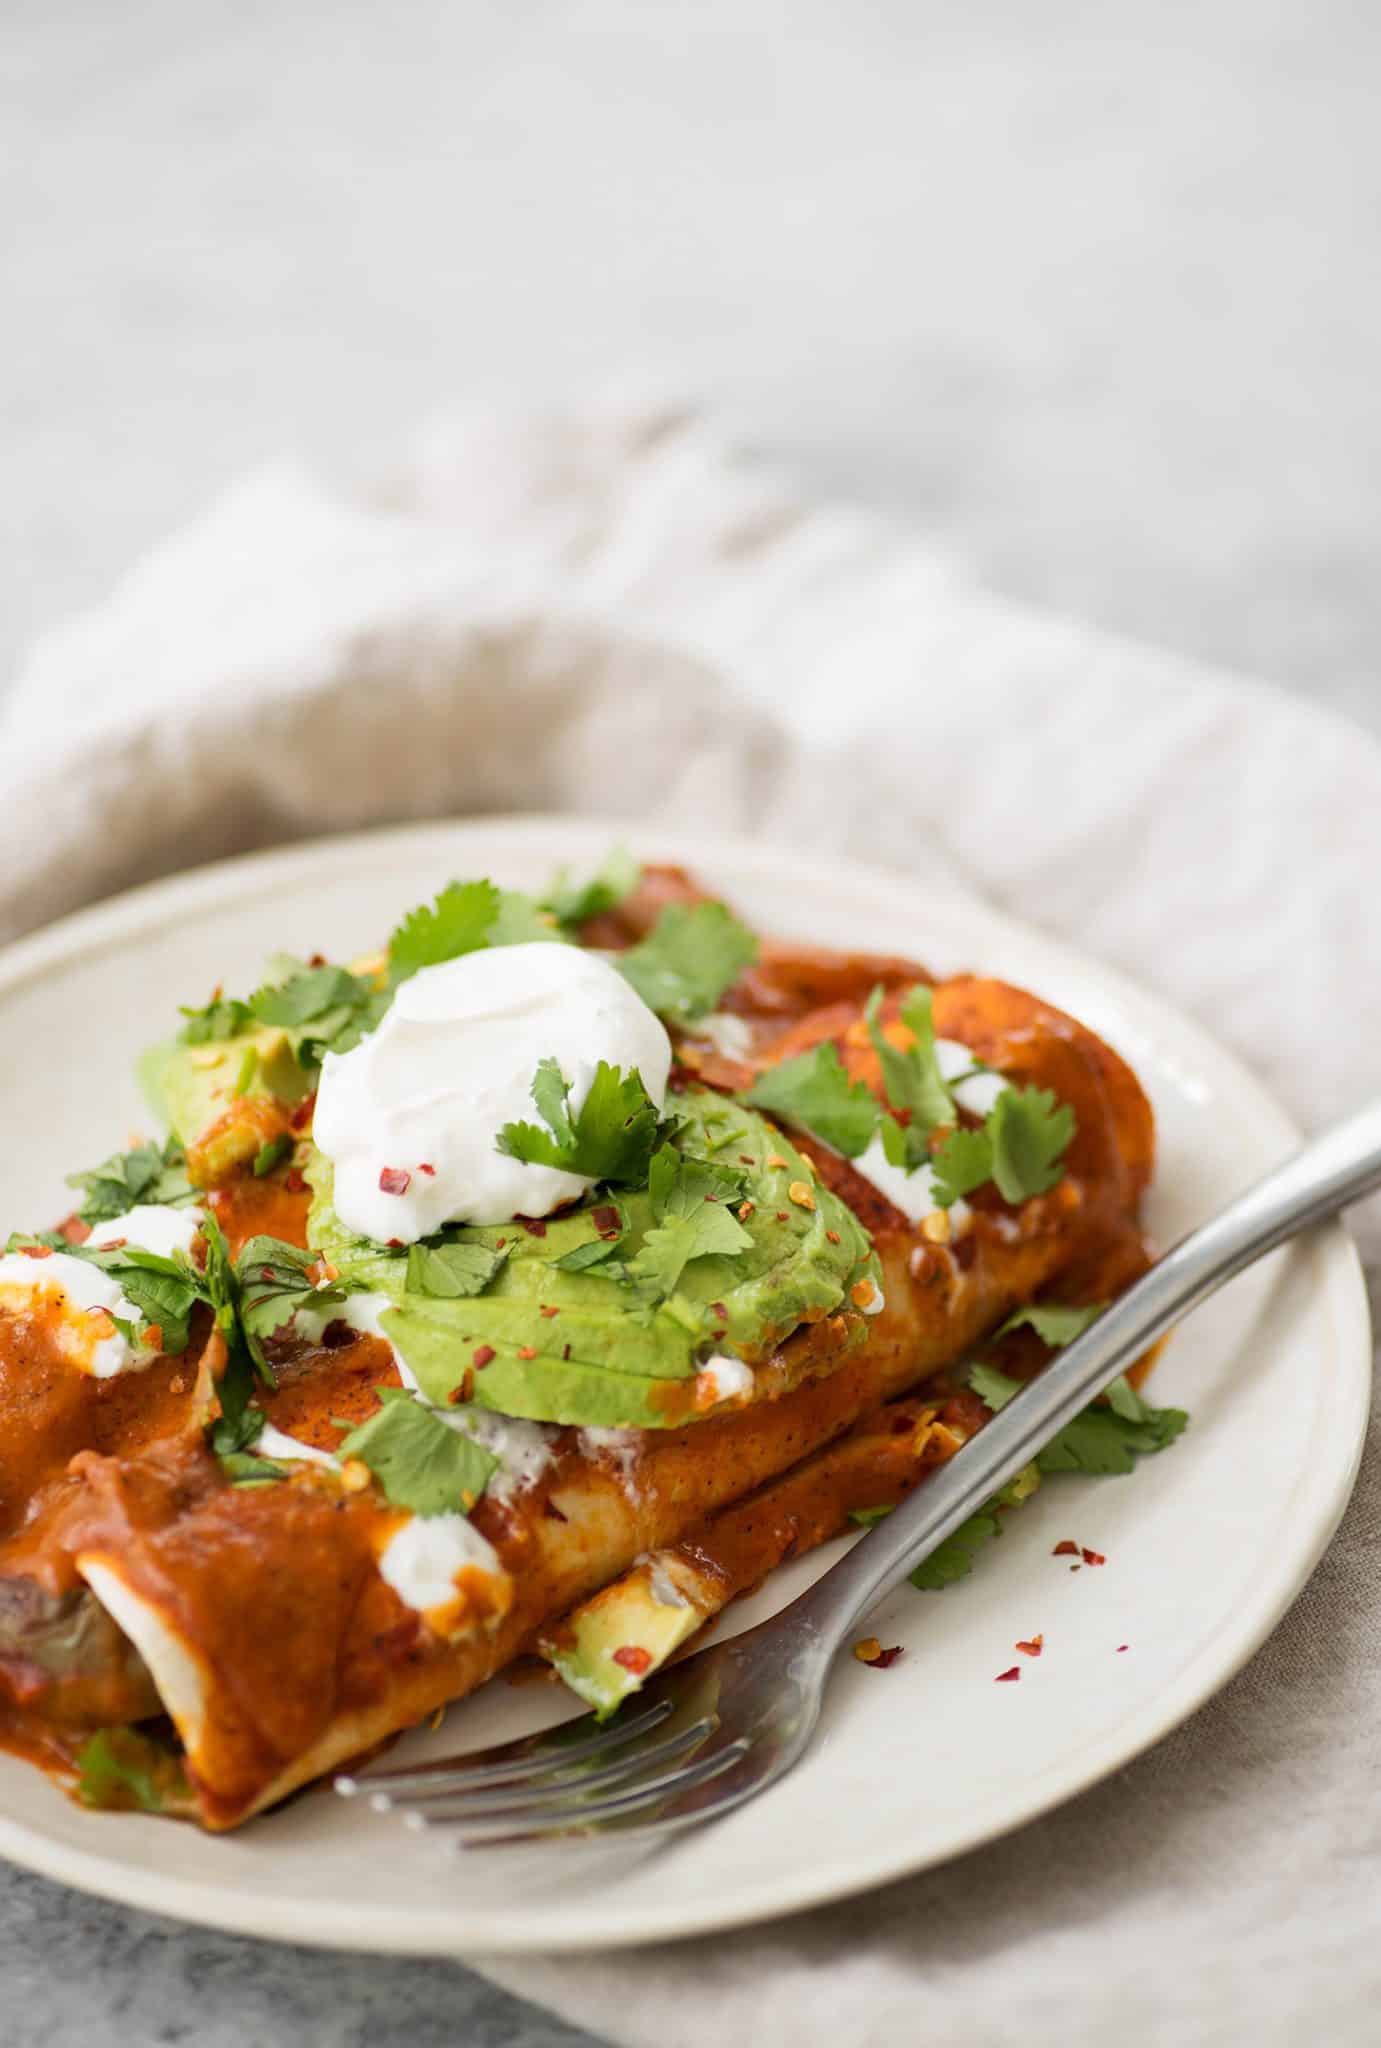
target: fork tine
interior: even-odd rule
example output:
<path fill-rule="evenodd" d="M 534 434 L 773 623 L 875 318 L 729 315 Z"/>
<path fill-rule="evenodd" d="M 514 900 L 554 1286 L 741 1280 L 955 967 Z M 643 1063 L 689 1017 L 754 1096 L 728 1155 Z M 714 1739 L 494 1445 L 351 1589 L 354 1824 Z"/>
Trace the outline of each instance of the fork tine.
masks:
<path fill-rule="evenodd" d="M 399 1797 L 415 1793 L 478 1790 L 532 1779 L 627 1742 L 657 1726 L 672 1710 L 672 1701 L 664 1699 L 651 1702 L 627 1720 L 616 1720 L 599 1727 L 592 1715 L 585 1715 L 547 1731 L 506 1744 L 397 1771 L 338 1775 L 333 1782 L 337 1792 L 346 1797 L 385 1793 Z M 579 1740 L 558 1740 L 564 1731 L 589 1726 L 592 1733 Z"/>
<path fill-rule="evenodd" d="M 419 1792 L 400 1799 L 388 1792 L 374 1793 L 370 1802 L 376 1811 L 424 1812 L 427 1819 L 434 1822 L 482 1820 L 510 1816 L 517 1819 L 527 1812 L 566 1798 L 579 1798 L 597 1789 L 609 1789 L 631 1778 L 671 1763 L 702 1744 L 715 1725 L 704 1718 L 646 1747 L 623 1751 L 611 1761 L 587 1770 L 577 1767 L 557 1775 L 547 1775 L 493 1791 Z"/>
<path fill-rule="evenodd" d="M 569 1797 L 563 1805 L 535 1811 L 515 1821 L 496 1818 L 488 1827 L 463 1820 L 433 1818 L 423 1809 L 405 1809 L 402 1816 L 406 1826 L 418 1832 L 447 1831 L 463 1849 L 496 1847 L 542 1839 L 584 1836 L 704 1785 L 735 1766 L 752 1745 L 741 1738 L 711 1756 L 662 1774 L 649 1784 L 639 1784 L 584 1807 Z"/>

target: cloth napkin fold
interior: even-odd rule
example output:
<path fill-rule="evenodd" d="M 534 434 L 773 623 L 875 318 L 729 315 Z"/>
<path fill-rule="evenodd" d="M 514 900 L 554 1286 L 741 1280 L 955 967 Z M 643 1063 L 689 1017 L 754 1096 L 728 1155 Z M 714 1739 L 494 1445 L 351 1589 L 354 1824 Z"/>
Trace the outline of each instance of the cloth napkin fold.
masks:
<path fill-rule="evenodd" d="M 1381 927 L 1369 900 L 1381 863 L 1381 754 L 1363 734 L 1286 698 L 998 601 L 930 545 L 861 511 L 812 505 L 767 471 L 737 466 L 694 416 L 649 408 L 513 421 L 462 419 L 434 430 L 376 493 L 348 496 L 290 466 L 251 478 L 137 568 L 103 606 L 37 645 L 0 714 L 0 935 L 11 936 L 115 888 L 243 848 L 376 822 L 461 812 L 564 808 L 840 850 L 903 868 L 949 896 L 980 895 L 1155 984 L 1237 1048 L 1307 1126 L 1317 1126 L 1381 1087 Z M 727 2035 L 806 2048 L 952 2039 L 984 2044 L 1298 2042 L 1307 2026 L 1342 2044 L 1371 2040 L 1380 1985 L 1381 1803 L 1373 1793 L 1381 1715 L 1381 1465 L 1374 1442 L 1341 1534 L 1277 1635 L 1216 1702 L 1119 1776 L 995 1846 L 876 1894 L 743 1934 L 622 1956 L 480 1963 L 493 1978 L 621 2043 L 687 2048 Z M 1381 1261 L 1381 1227 L 1363 1211 L 1358 1232 L 1369 1261 Z"/>

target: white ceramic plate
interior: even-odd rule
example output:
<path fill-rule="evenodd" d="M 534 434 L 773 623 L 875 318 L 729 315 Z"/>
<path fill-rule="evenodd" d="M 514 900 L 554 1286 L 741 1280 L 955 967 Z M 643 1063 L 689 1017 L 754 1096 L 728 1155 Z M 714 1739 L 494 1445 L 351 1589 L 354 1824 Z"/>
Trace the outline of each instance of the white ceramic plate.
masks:
<path fill-rule="evenodd" d="M 1369 1401 L 1370 1348 L 1366 1300 L 1350 1241 L 1331 1227 L 1244 1277 L 1175 1335 L 1156 1373 L 1155 1394 L 1193 1412 L 1182 1442 L 1126 1480 L 1053 1480 L 1025 1507 L 970 1581 L 937 1596 L 902 1587 L 878 1613 L 876 1632 L 908 1653 L 885 1673 L 842 1660 L 813 1752 L 785 1782 L 729 1819 L 628 1860 L 564 1848 L 455 1857 L 321 1788 L 226 1839 L 147 1818 L 84 1814 L 20 1762 L 0 1757 L 0 1853 L 61 1880 L 129 1903 L 235 1931 L 346 1948 L 483 1955 L 607 1947 L 709 1932 L 858 1891 L 974 1847 L 1088 1786 L 1165 1734 L 1229 1679 L 1278 1621 L 1324 1549 L 1353 1485 Z M 0 1225 L 33 1227 L 65 1209 L 64 1170 L 93 1161 L 148 1121 L 130 1075 L 135 1053 L 167 1028 L 173 1004 L 252 983 L 266 954 L 280 948 L 347 955 L 383 935 L 402 911 L 457 873 L 538 885 L 558 862 L 594 865 L 607 848 L 608 828 L 586 822 L 532 819 L 441 825 L 345 839 L 222 865 L 131 894 L 22 943 L 0 961 L 0 1066 L 5 1100 Z M 1292 1147 L 1287 1118 L 1229 1055 L 1153 998 L 1039 936 L 896 876 L 747 845 L 703 845 L 637 832 L 635 851 L 690 864 L 768 932 L 915 954 L 942 971 L 971 965 L 1029 985 L 1088 1021 L 1131 1059 L 1155 1101 L 1162 1151 L 1149 1222 L 1161 1242 L 1179 1235 Z M 550 1691 L 497 1681 L 397 1755 L 479 1746 L 562 1716 Z M 736 1613 L 741 1626 L 772 1610 L 833 1559 L 834 1549 L 777 1574 L 768 1592 Z M 1052 1547 L 1067 1536 L 1106 1554 L 1106 1567 L 1073 1573 Z M 1015 1657 L 1014 1642 L 1041 1631 L 1046 1650 L 1038 1662 Z M 993 1683 L 1018 1662 L 1019 1683 Z"/>

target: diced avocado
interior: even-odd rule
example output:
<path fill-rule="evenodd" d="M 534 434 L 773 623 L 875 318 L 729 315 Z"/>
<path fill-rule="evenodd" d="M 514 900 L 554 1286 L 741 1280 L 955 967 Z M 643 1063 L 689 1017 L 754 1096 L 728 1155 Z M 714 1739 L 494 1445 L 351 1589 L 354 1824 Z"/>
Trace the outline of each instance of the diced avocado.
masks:
<path fill-rule="evenodd" d="M 656 1560 L 650 1560 L 590 1599 L 539 1640 L 539 1649 L 570 1688 L 604 1719 L 645 1682 L 704 1623 L 704 1613 L 679 1589 Z"/>
<path fill-rule="evenodd" d="M 574 1271 L 559 1263 L 572 1252 L 601 1243 L 601 1227 L 622 1229 L 617 1258 L 631 1261 L 655 1221 L 648 1192 L 623 1193 L 540 1223 L 461 1228 L 457 1239 L 504 1250 L 505 1261 L 492 1283 L 474 1297 L 442 1298 L 408 1291 L 406 1255 L 354 1237 L 334 1212 L 330 1162 L 313 1153 L 305 1169 L 314 1192 L 307 1241 L 337 1268 L 343 1285 L 384 1292 L 395 1306 L 385 1325 L 427 1398 L 441 1405 L 475 1365 L 471 1398 L 479 1405 L 520 1417 L 579 1426 L 650 1428 L 678 1426 L 694 1416 L 688 1384 L 707 1355 L 720 1350 L 752 1361 L 769 1353 L 801 1324 L 847 1306 L 848 1288 L 873 1267 L 870 1240 L 850 1210 L 816 1180 L 792 1144 L 757 1114 L 706 1090 L 692 1089 L 674 1100 L 685 1127 L 677 1141 L 691 1154 L 711 1157 L 745 1174 L 745 1191 L 734 1207 L 752 1243 L 736 1255 L 693 1258 L 669 1300 L 645 1299 L 595 1263 Z"/>
<path fill-rule="evenodd" d="M 173 1040 L 154 1045 L 141 1056 L 137 1066 L 138 1081 L 151 1106 L 183 1144 L 190 1147 L 237 1095 L 273 1098 L 293 1108 L 307 1096 L 313 1083 L 295 1057 L 290 1041 L 281 1030 L 265 1027 L 196 1046 Z"/>

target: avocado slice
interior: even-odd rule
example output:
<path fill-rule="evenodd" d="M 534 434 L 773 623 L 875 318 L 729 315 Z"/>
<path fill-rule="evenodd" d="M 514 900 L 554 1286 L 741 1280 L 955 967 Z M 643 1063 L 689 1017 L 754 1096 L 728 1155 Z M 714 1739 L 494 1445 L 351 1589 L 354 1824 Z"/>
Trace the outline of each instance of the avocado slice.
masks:
<path fill-rule="evenodd" d="M 235 1095 L 272 1097 L 291 1109 L 305 1099 L 313 1084 L 295 1056 L 291 1042 L 283 1031 L 267 1026 L 195 1047 L 176 1039 L 159 1043 L 142 1053 L 135 1071 L 149 1105 L 185 1147 L 190 1147 L 225 1110 Z"/>
<path fill-rule="evenodd" d="M 789 1140 L 754 1112 L 705 1089 L 691 1089 L 674 1099 L 683 1127 L 677 1140 L 690 1154 L 722 1160 L 745 1174 L 745 1192 L 734 1209 L 752 1241 L 741 1253 L 692 1259 L 669 1299 L 648 1302 L 597 1263 L 573 1271 L 560 1263 L 572 1252 L 599 1247 L 607 1210 L 617 1207 L 622 1232 L 614 1261 L 633 1259 L 655 1219 L 646 1189 L 603 1199 L 540 1223 L 458 1228 L 445 1235 L 505 1251 L 504 1265 L 482 1294 L 441 1299 L 407 1289 L 407 1255 L 360 1239 L 346 1229 L 333 1209 L 331 1163 L 315 1152 L 304 1167 L 314 1193 L 307 1241 L 336 1267 L 343 1285 L 383 1292 L 394 1305 L 384 1324 L 426 1397 L 441 1406 L 475 1365 L 471 1397 L 478 1405 L 519 1417 L 585 1427 L 651 1428 L 679 1426 L 694 1417 L 688 1383 L 709 1354 L 721 1352 L 751 1360 L 769 1355 L 797 1327 L 846 1305 L 849 1286 L 874 1267 L 869 1237 L 847 1206 L 814 1179 L 810 1166 Z"/>
<path fill-rule="evenodd" d="M 539 1639 L 538 1648 L 572 1690 L 595 1710 L 598 1720 L 607 1718 L 687 1641 L 703 1624 L 706 1615 L 673 1579 L 660 1559 L 651 1559 L 586 1602 Z"/>

